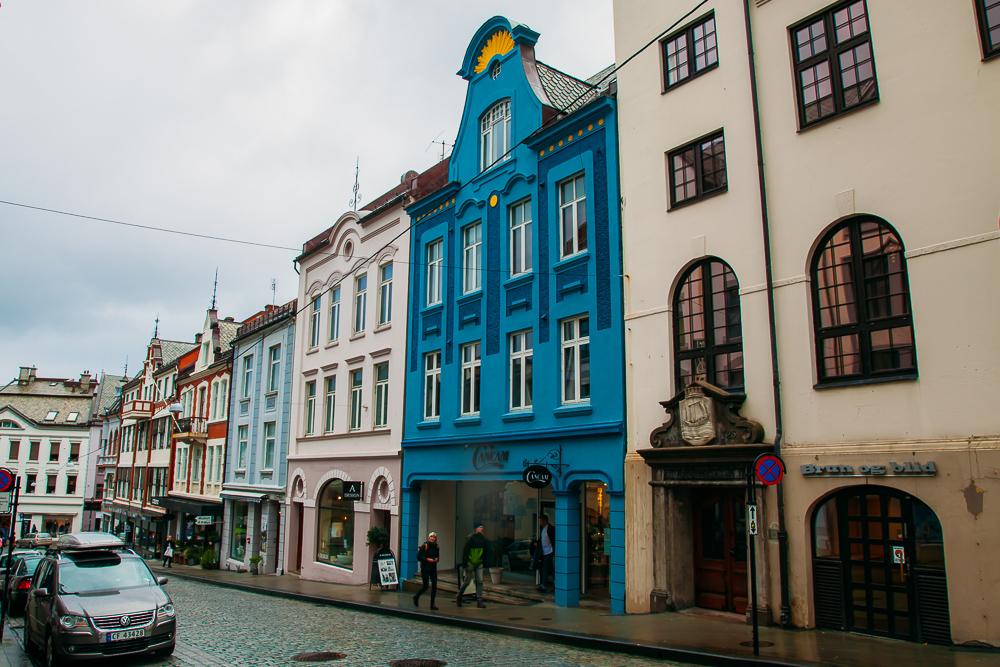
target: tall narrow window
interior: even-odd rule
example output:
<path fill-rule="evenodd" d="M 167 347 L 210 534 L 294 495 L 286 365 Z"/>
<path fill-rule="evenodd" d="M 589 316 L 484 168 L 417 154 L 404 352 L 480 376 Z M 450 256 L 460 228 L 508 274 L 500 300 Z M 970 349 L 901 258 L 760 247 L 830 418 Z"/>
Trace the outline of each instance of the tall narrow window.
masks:
<path fill-rule="evenodd" d="M 661 44 L 664 66 L 664 89 L 668 90 L 677 85 L 709 70 L 718 65 L 718 54 L 714 13 L 688 27 L 665 38 Z"/>
<path fill-rule="evenodd" d="M 275 461 L 276 433 L 276 423 L 272 421 L 264 423 L 263 434 L 264 439 L 263 443 L 262 470 L 273 470 Z"/>
<path fill-rule="evenodd" d="M 277 392 L 279 387 L 280 375 L 280 368 L 281 344 L 270 347 L 268 352 L 268 367 L 267 388 L 268 392 Z"/>
<path fill-rule="evenodd" d="M 983 54 L 984 59 L 1000 55 L 1000 0 L 976 0 L 978 20 L 979 20 Z"/>
<path fill-rule="evenodd" d="M 463 345 L 461 349 L 462 357 L 462 382 L 461 413 L 464 417 L 478 415 L 480 410 L 480 387 L 481 365 L 480 342 Z"/>
<path fill-rule="evenodd" d="M 510 407 L 511 411 L 532 409 L 532 381 L 533 349 L 532 330 L 527 330 L 510 335 Z"/>
<path fill-rule="evenodd" d="M 212 383 L 211 388 L 211 419 L 214 420 L 218 419 L 219 415 L 219 399 L 220 393 L 219 388 L 219 384 L 217 381 Z"/>
<path fill-rule="evenodd" d="M 441 355 L 440 351 L 425 354 L 424 393 L 424 420 L 437 420 L 440 416 L 440 389 Z"/>
<path fill-rule="evenodd" d="M 375 381 L 374 396 L 375 411 L 373 418 L 373 428 L 385 428 L 388 424 L 389 366 L 387 362 L 375 365 L 374 370 Z"/>
<path fill-rule="evenodd" d="M 568 403 L 589 402 L 590 395 L 589 317 L 584 316 L 565 320 L 561 323 L 562 339 L 562 403 Z"/>
<path fill-rule="evenodd" d="M 242 389 L 241 393 L 243 398 L 249 398 L 252 389 L 253 379 L 253 362 L 254 358 L 252 354 L 243 357 L 243 372 Z"/>
<path fill-rule="evenodd" d="M 584 175 L 580 174 L 559 184 L 559 205 L 561 244 L 561 257 L 567 257 L 585 251 L 587 247 L 587 219 L 585 182 Z"/>
<path fill-rule="evenodd" d="M 431 306 L 442 302 L 442 279 L 443 257 L 443 240 L 439 239 L 428 244 L 426 248 L 426 305 Z"/>
<path fill-rule="evenodd" d="M 50 447 L 49 462 L 56 462 L 60 459 L 61 442 L 51 442 Z"/>
<path fill-rule="evenodd" d="M 332 342 L 339 340 L 341 289 L 339 285 L 330 289 L 329 323 L 328 340 Z"/>
<path fill-rule="evenodd" d="M 79 463 L 80 449 L 81 443 L 77 442 L 70 442 L 70 452 L 68 462 L 71 463 Z"/>
<path fill-rule="evenodd" d="M 218 390 L 220 398 L 219 405 L 219 419 L 225 419 L 227 415 L 228 395 L 228 378 L 222 378 L 218 386 Z"/>
<path fill-rule="evenodd" d="M 77 485 L 77 475 L 66 475 L 66 495 L 73 495 L 76 493 Z"/>
<path fill-rule="evenodd" d="M 367 274 L 359 275 L 355 280 L 354 319 L 353 331 L 357 333 L 365 331 L 367 298 Z"/>
<path fill-rule="evenodd" d="M 38 461 L 39 455 L 40 441 L 30 441 L 29 446 L 29 454 L 28 461 Z"/>
<path fill-rule="evenodd" d="M 488 109 L 481 119 L 481 171 L 484 171 L 501 159 L 506 159 L 506 155 L 510 145 L 511 123 L 510 100 L 502 100 Z"/>
<path fill-rule="evenodd" d="M 878 99 L 878 90 L 867 11 L 864 0 L 852 0 L 837 5 L 790 28 L 796 81 L 795 85 L 798 102 L 800 127 L 804 127 Z"/>
<path fill-rule="evenodd" d="M 190 481 L 196 483 L 201 481 L 202 465 L 202 451 L 200 447 L 193 447 L 191 450 L 191 468 Z"/>
<path fill-rule="evenodd" d="M 355 431 L 361 429 L 362 414 L 363 382 L 363 370 L 358 369 L 350 371 L 351 387 L 351 413 L 350 430 Z"/>
<path fill-rule="evenodd" d="M 532 270 L 532 238 L 531 229 L 532 225 L 531 200 L 526 200 L 515 205 L 510 208 L 510 269 L 511 277 L 528 273 Z"/>
<path fill-rule="evenodd" d="M 857 218 L 841 224 L 826 234 L 813 259 L 812 275 L 814 320 L 819 384 L 853 379 L 910 378 L 918 375 L 906 263 L 903 245 L 898 235 L 887 223 L 874 218 Z"/>
<path fill-rule="evenodd" d="M 20 445 L 20 441 L 15 440 L 11 439 L 9 443 L 9 447 L 8 460 L 13 461 L 19 461 Z"/>
<path fill-rule="evenodd" d="M 324 433 L 330 433 L 334 432 L 335 420 L 336 381 L 336 376 L 330 376 L 325 379 L 324 420 Z"/>
<path fill-rule="evenodd" d="M 320 321 L 321 295 L 317 295 L 311 302 L 310 315 L 309 347 L 316 347 L 319 343 Z"/>
<path fill-rule="evenodd" d="M 240 425 L 238 428 L 236 470 L 245 470 L 247 465 L 248 433 L 248 425 Z"/>
<path fill-rule="evenodd" d="M 308 381 L 305 386 L 305 396 L 304 421 L 304 434 L 308 436 L 314 433 L 315 404 L 316 400 L 316 381 Z"/>
<path fill-rule="evenodd" d="M 674 299 L 675 327 L 675 342 L 674 347 L 676 389 L 682 390 L 698 378 L 728 390 L 742 391 L 744 384 L 739 283 L 734 273 L 726 263 L 714 258 L 707 258 L 690 267 L 683 277 Z"/>
<path fill-rule="evenodd" d="M 467 226 L 462 230 L 463 248 L 463 294 L 479 290 L 481 286 L 482 252 L 482 224 L 477 222 Z"/>
<path fill-rule="evenodd" d="M 388 324 L 391 320 L 392 302 L 392 292 L 393 264 L 390 262 L 379 267 L 379 309 L 378 323 L 380 326 Z"/>
<path fill-rule="evenodd" d="M 726 190 L 728 185 L 727 177 L 724 137 L 721 131 L 674 150 L 668 153 L 671 207 Z"/>

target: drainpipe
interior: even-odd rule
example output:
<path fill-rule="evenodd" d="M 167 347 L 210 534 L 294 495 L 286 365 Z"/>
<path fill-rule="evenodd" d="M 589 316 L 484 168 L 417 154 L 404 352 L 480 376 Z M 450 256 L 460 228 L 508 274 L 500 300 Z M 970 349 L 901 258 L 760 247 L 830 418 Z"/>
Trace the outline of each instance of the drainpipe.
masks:
<path fill-rule="evenodd" d="M 766 287 L 771 360 L 775 426 L 774 451 L 780 457 L 783 428 L 774 299 L 774 291 L 769 223 L 766 192 L 759 104 L 752 33 L 750 15 L 749 0 L 744 0 L 744 13 L 755 138 L 763 244 L 765 259 Z M 790 622 L 790 613 L 788 575 L 788 538 L 785 523 L 783 484 L 777 484 L 777 495 L 779 559 L 780 605 L 780 626 L 787 627 Z"/>

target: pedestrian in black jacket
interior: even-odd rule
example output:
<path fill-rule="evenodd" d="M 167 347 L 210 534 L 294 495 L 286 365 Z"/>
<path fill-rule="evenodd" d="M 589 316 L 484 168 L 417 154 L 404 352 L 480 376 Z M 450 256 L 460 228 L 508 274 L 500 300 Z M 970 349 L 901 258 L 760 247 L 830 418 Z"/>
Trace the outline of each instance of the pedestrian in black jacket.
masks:
<path fill-rule="evenodd" d="M 436 532 L 430 532 L 425 542 L 418 548 L 417 559 L 420 567 L 422 582 L 422 588 L 414 595 L 413 600 L 415 606 L 419 606 L 419 597 L 427 591 L 430 584 L 430 610 L 439 610 L 435 605 L 438 579 L 437 567 L 440 557 L 439 547 L 437 543 L 438 537 Z"/>
<path fill-rule="evenodd" d="M 546 594 L 550 576 L 554 581 L 554 563 L 556 539 L 554 526 L 550 523 L 546 514 L 540 514 L 539 519 L 539 537 L 533 555 L 533 567 L 540 572 L 538 591 Z"/>
<path fill-rule="evenodd" d="M 474 577 L 476 588 L 477 607 L 485 608 L 482 598 L 483 584 L 483 574 L 484 568 L 491 559 L 491 551 L 490 544 L 483 534 L 484 526 L 482 522 L 476 522 L 474 532 L 467 540 L 463 550 L 461 566 L 464 570 L 461 587 L 456 598 L 456 604 L 462 607 L 462 596 Z"/>

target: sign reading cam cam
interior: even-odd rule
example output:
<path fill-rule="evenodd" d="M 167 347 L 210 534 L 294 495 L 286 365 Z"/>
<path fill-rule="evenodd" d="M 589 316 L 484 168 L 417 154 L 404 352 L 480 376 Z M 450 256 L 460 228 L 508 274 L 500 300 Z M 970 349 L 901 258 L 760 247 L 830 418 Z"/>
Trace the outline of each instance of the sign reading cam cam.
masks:
<path fill-rule="evenodd" d="M 490 445 L 476 447 L 474 451 L 472 460 L 473 466 L 476 470 L 501 469 L 505 468 L 509 458 L 509 451 L 496 449 Z"/>
<path fill-rule="evenodd" d="M 763 428 L 758 422 L 741 416 L 738 411 L 747 397 L 742 394 L 730 393 L 703 380 L 697 380 L 669 400 L 660 403 L 667 412 L 667 420 L 650 433 L 650 442 L 653 448 L 758 443 L 763 440 Z"/>
<path fill-rule="evenodd" d="M 541 489 L 550 485 L 552 481 L 552 472 L 546 467 L 538 464 L 526 467 L 522 476 L 524 482 L 531 488 Z"/>
<path fill-rule="evenodd" d="M 917 462 L 906 462 L 902 463 L 890 462 L 886 465 L 875 464 L 863 465 L 832 464 L 828 465 L 806 464 L 800 466 L 800 472 L 805 477 L 857 477 L 880 476 L 935 476 L 937 472 L 936 463 L 932 461 L 925 464 Z"/>

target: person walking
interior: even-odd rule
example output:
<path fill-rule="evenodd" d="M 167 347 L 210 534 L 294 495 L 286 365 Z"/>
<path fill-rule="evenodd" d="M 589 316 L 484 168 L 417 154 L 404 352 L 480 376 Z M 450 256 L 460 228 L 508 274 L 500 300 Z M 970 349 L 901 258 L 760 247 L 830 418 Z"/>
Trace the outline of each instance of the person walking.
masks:
<path fill-rule="evenodd" d="M 439 548 L 437 543 L 438 537 L 436 532 L 430 532 L 426 540 L 418 549 L 417 558 L 420 568 L 422 583 L 422 588 L 414 595 L 413 600 L 415 606 L 419 607 L 419 597 L 427 591 L 430 585 L 430 610 L 439 610 L 435 605 L 438 581 L 437 566 L 440 556 Z"/>
<path fill-rule="evenodd" d="M 543 513 L 539 517 L 539 539 L 533 555 L 534 569 L 539 570 L 540 578 L 537 590 L 543 594 L 547 592 L 549 578 L 552 577 L 554 585 L 555 528 L 549 521 L 547 515 Z"/>
<path fill-rule="evenodd" d="M 485 608 L 482 598 L 483 582 L 483 568 L 490 558 L 490 544 L 484 534 L 484 524 L 477 521 L 474 526 L 474 531 L 467 540 L 463 548 L 462 559 L 460 564 L 464 570 L 464 576 L 456 598 L 456 604 L 461 607 L 463 594 L 471 582 L 475 579 L 477 608 Z"/>
<path fill-rule="evenodd" d="M 174 552 L 174 541 L 172 535 L 167 535 L 162 555 L 163 557 L 163 568 L 172 568 L 172 563 Z"/>

